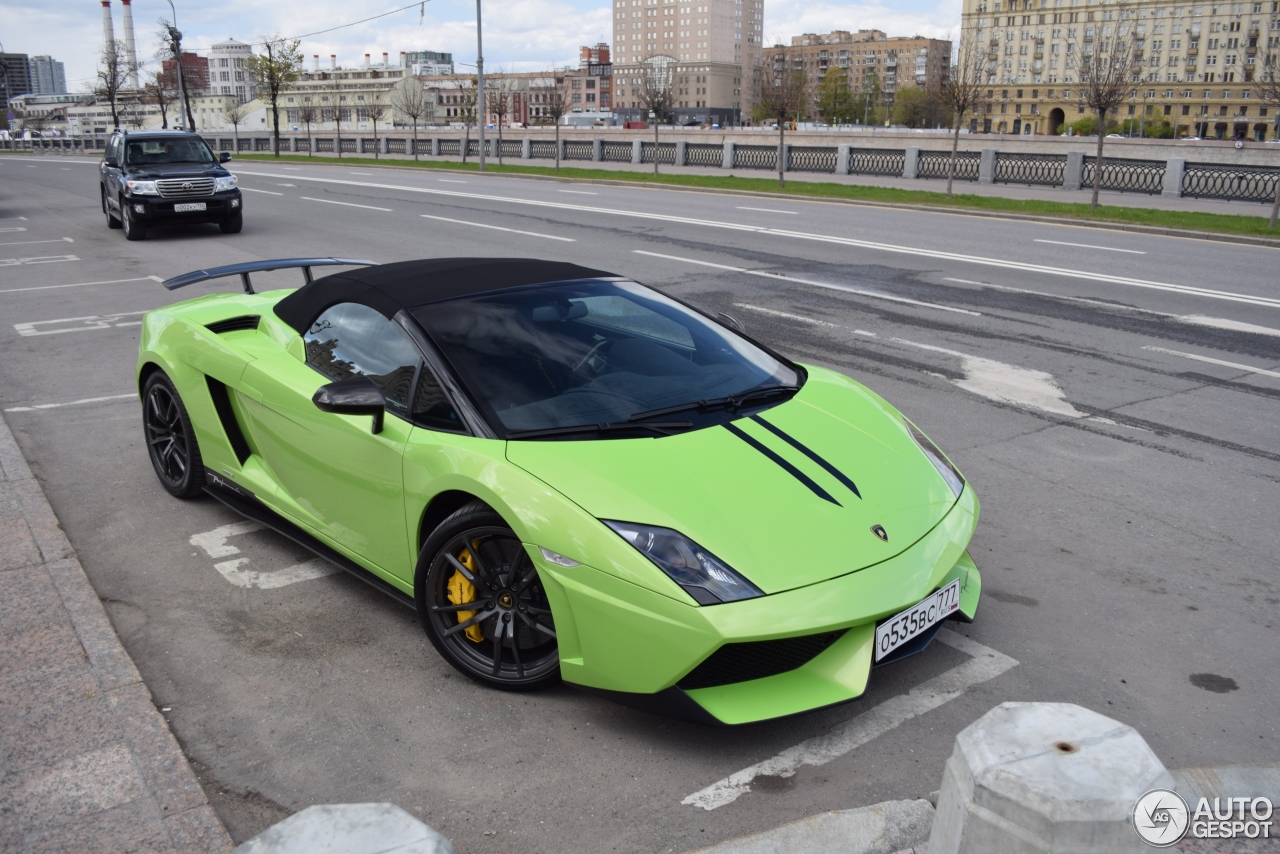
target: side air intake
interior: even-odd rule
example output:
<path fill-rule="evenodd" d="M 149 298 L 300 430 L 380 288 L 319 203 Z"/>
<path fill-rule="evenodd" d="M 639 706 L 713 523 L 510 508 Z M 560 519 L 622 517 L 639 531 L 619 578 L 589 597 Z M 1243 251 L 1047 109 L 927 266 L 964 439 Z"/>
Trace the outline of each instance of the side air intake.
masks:
<path fill-rule="evenodd" d="M 843 635 L 843 630 L 812 635 L 774 640 L 725 644 L 677 683 L 679 687 L 686 690 L 719 686 L 780 674 L 800 667 L 819 655 Z"/>
<path fill-rule="evenodd" d="M 245 315 L 230 318 L 206 324 L 206 328 L 218 335 L 236 331 L 255 330 L 259 327 L 260 315 Z"/>
<path fill-rule="evenodd" d="M 211 377 L 205 376 L 215 409 L 231 446 L 241 466 L 247 461 L 252 452 L 235 416 L 227 388 L 223 383 Z"/>

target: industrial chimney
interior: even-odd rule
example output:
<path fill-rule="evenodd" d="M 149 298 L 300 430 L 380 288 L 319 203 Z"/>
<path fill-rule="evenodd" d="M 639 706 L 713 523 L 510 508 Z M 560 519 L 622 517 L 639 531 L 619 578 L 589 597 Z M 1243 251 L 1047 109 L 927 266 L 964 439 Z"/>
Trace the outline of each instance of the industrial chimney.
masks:
<path fill-rule="evenodd" d="M 129 75 L 129 85 L 135 90 L 140 88 L 138 73 L 138 66 L 131 9 L 131 0 L 121 0 L 123 7 L 124 43 L 125 51 L 125 58 L 128 63 Z"/>
<path fill-rule="evenodd" d="M 382 58 L 383 56 L 382 65 L 383 69 L 389 68 L 388 59 L 388 52 L 382 52 Z"/>
<path fill-rule="evenodd" d="M 101 0 L 103 12 L 104 49 L 110 49 L 111 45 L 115 41 L 114 36 L 113 25 L 110 6 L 110 0 Z"/>
<path fill-rule="evenodd" d="M 366 70 L 370 68 L 370 54 L 366 53 L 364 56 L 364 67 Z"/>
<path fill-rule="evenodd" d="M 336 54 L 331 54 L 330 58 L 331 62 L 331 70 L 337 71 Z"/>
<path fill-rule="evenodd" d="M 313 55 L 313 70 L 318 73 L 320 66 L 320 55 Z"/>

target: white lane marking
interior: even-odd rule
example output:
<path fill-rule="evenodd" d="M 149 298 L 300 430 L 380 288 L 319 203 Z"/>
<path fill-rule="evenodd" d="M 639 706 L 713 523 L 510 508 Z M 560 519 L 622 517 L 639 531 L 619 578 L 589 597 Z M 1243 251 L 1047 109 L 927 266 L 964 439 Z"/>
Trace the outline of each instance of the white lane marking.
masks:
<path fill-rule="evenodd" d="M 215 568 L 230 583 L 242 588 L 273 589 L 334 574 L 338 571 L 333 565 L 319 558 L 279 570 L 267 572 L 242 569 L 243 565 L 249 562 L 247 558 L 239 558 L 215 564 Z"/>
<path fill-rule="evenodd" d="M 794 215 L 798 215 L 798 212 L 782 210 L 743 206 L 737 206 L 737 209 L 781 214 Z"/>
<path fill-rule="evenodd" d="M 58 256 L 48 256 L 0 259 L 0 267 L 6 266 L 29 265 L 74 261 L 79 261 L 78 256 L 72 255 L 62 255 Z"/>
<path fill-rule="evenodd" d="M 598 195 L 597 192 L 582 191 L 570 190 L 557 190 L 561 193 L 572 194 L 593 195 Z"/>
<path fill-rule="evenodd" d="M 190 544 L 201 549 L 211 558 L 220 558 L 240 553 L 240 548 L 226 543 L 231 536 L 237 536 L 262 530 L 265 526 L 257 522 L 243 521 L 225 525 L 210 531 L 194 534 L 189 539 Z"/>
<path fill-rule="evenodd" d="M 149 281 L 162 282 L 163 278 L 156 276 L 146 276 L 148 277 L 133 278 L 118 280 L 108 280 L 83 283 L 76 283 L 60 285 L 38 286 L 0 290 L 0 293 L 9 293 L 67 288 L 140 281 Z"/>
<path fill-rule="evenodd" d="M 393 209 L 338 201 L 308 197 L 300 197 L 301 199 L 316 202 L 326 203 L 347 206 L 386 212 L 394 212 Z"/>
<path fill-rule="evenodd" d="M 374 173 L 352 171 L 348 174 L 366 176 L 370 176 Z"/>
<path fill-rule="evenodd" d="M 757 776 L 791 777 L 803 766 L 822 766 L 840 757 L 909 721 L 961 696 L 970 688 L 993 679 L 1017 665 L 1018 661 L 948 629 L 943 629 L 935 636 L 937 640 L 970 656 L 967 661 L 918 685 L 905 694 L 888 699 L 864 713 L 836 726 L 826 734 L 808 739 L 768 759 L 734 773 L 684 798 L 680 803 L 710 811 L 731 803 L 751 790 L 751 784 Z"/>
<path fill-rule="evenodd" d="M 811 280 L 769 271 L 756 270 L 641 250 L 633 250 L 634 254 L 639 254 L 763 277 L 782 280 L 811 286 L 846 292 L 873 298 L 973 316 L 982 316 L 980 312 L 954 307 L 920 301 L 855 287 Z"/>
<path fill-rule="evenodd" d="M 25 406 L 10 407 L 3 410 L 7 412 L 24 412 L 50 409 L 127 399 L 137 399 L 138 395 L 134 393 L 81 399 L 73 401 Z"/>
<path fill-rule="evenodd" d="M 449 179 L 437 179 L 439 182 L 461 184 L 466 184 L 466 181 Z M 318 180 L 324 180 L 323 178 Z"/>
<path fill-rule="evenodd" d="M 0 228 L 0 233 L 10 233 L 25 232 L 28 230 L 24 227 L 6 227 L 4 228 Z"/>
<path fill-rule="evenodd" d="M 1242 332 L 1272 336 L 1280 336 L 1280 329 L 1261 326 L 1233 320 L 1199 315 L 1184 315 L 1175 317 L 1179 321 L 1190 324 Z"/>
<path fill-rule="evenodd" d="M 66 237 L 59 239 L 28 241 L 23 241 L 4 243 L 0 243 L 0 246 L 9 246 L 26 245 L 63 242 L 74 243 L 73 239 Z"/>
<path fill-rule="evenodd" d="M 13 324 L 15 328 L 21 336 L 38 336 L 116 327 L 141 325 L 142 321 L 120 321 L 121 318 L 145 314 L 147 311 L 136 311 L 110 314 L 101 316 L 88 316 Z M 55 329 L 37 330 L 36 326 L 46 326 L 54 324 L 71 324 L 76 323 L 81 325 Z"/>
<path fill-rule="evenodd" d="M 276 186 L 279 186 L 292 188 L 296 188 L 297 185 L 290 183 L 277 183 Z M 290 177 L 288 176 L 274 176 L 277 177 Z"/>
<path fill-rule="evenodd" d="M 246 191 L 258 193 L 275 195 L 279 196 L 283 196 L 284 194 L 279 192 L 262 190 L 253 188 L 244 187 L 240 187 L 241 191 Z"/>
<path fill-rule="evenodd" d="M 1198 296 L 1280 308 L 1280 299 L 1253 296 L 1232 292 L 1220 291 L 1042 265 L 899 245 L 720 221 L 547 201 L 438 189 L 327 178 L 313 178 L 317 182 L 351 185 L 361 187 L 450 196 L 523 205 L 548 207 L 592 213 L 751 232 L 795 239 L 832 243 L 859 248 L 988 266 L 1144 288 L 1149 288 Z M 268 173 L 241 173 L 265 177 L 287 177 Z"/>
<path fill-rule="evenodd" d="M 1217 365 L 1252 373 L 1276 378 L 1280 378 L 1280 371 L 1270 370 L 1188 353 L 1152 346 L 1143 346 L 1145 350 L 1167 354 Z"/>
<path fill-rule="evenodd" d="M 15 217 L 0 217 L 0 221 L 17 219 L 15 220 L 27 221 L 28 218 L 24 216 L 19 216 Z"/>
<path fill-rule="evenodd" d="M 961 358 L 965 379 L 953 381 L 956 386 L 986 398 L 1074 418 L 1084 417 L 1085 413 L 1078 411 L 1069 403 L 1052 375 L 1046 372 L 1025 368 L 936 346 L 914 342 L 899 338 L 891 338 L 895 343 L 928 351 L 941 353 Z"/>
<path fill-rule="evenodd" d="M 735 303 L 735 306 L 748 310 L 766 315 L 788 319 L 815 325 L 830 327 L 837 327 L 838 325 L 833 323 L 790 313 L 744 303 Z"/>
<path fill-rule="evenodd" d="M 1117 252 L 1144 255 L 1148 252 L 1142 251 L 1102 246 L 1043 239 L 1034 239 L 1033 242 L 1058 245 L 1082 248 L 1086 248 Z"/>
<path fill-rule="evenodd" d="M 575 239 L 538 233 L 474 222 L 422 214 L 421 217 L 445 222 L 501 231 L 567 242 L 576 242 Z"/>
<path fill-rule="evenodd" d="M 38 168 L 34 165 L 30 164 L 26 164 L 27 168 Z"/>
<path fill-rule="evenodd" d="M 300 167 L 290 167 L 284 166 L 280 168 L 284 169 L 282 170 L 293 171 L 300 171 Z"/>

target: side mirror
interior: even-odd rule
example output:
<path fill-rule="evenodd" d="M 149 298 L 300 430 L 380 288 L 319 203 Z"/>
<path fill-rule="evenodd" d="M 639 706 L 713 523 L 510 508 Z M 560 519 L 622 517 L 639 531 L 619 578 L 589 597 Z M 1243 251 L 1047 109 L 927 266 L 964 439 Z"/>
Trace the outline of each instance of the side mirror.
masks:
<path fill-rule="evenodd" d="M 224 151 L 219 154 L 218 159 L 219 163 L 224 163 L 228 162 L 232 160 L 232 155 L 229 151 Z"/>
<path fill-rule="evenodd" d="M 325 412 L 348 415 L 373 415 L 372 433 L 376 434 L 382 432 L 386 402 L 383 392 L 368 376 L 357 375 L 330 383 L 319 388 L 313 396 L 312 400 L 316 407 Z"/>
<path fill-rule="evenodd" d="M 110 168 L 119 168 L 119 163 L 117 159 L 113 156 L 105 156 L 104 159 L 104 165 Z"/>
<path fill-rule="evenodd" d="M 745 334 L 745 329 L 741 323 L 734 317 L 724 312 L 720 312 L 716 316 L 724 325 L 740 333 Z"/>

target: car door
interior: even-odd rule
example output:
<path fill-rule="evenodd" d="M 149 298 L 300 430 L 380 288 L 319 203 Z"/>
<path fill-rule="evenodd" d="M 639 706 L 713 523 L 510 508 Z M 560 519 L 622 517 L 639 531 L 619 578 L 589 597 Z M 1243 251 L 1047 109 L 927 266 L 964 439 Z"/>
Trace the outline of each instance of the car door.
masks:
<path fill-rule="evenodd" d="M 118 210 L 117 200 L 119 195 L 121 167 L 120 159 L 123 155 L 120 137 L 114 136 L 108 142 L 101 169 L 103 188 L 109 209 Z M 117 165 L 113 166 L 108 162 L 113 159 Z"/>
<path fill-rule="evenodd" d="M 239 388 L 246 399 L 252 439 L 277 481 L 276 507 L 353 557 L 402 579 L 413 572 L 405 560 L 406 529 L 403 488 L 403 452 L 412 427 L 409 421 L 410 392 L 419 369 L 420 353 L 401 328 L 378 312 L 357 302 L 340 303 L 324 311 L 303 335 L 306 357 L 303 363 L 283 349 L 248 364 Z M 369 376 L 382 390 L 388 402 L 382 431 L 372 433 L 373 418 L 323 412 L 312 403 L 312 395 L 323 384 L 359 374 Z"/>

